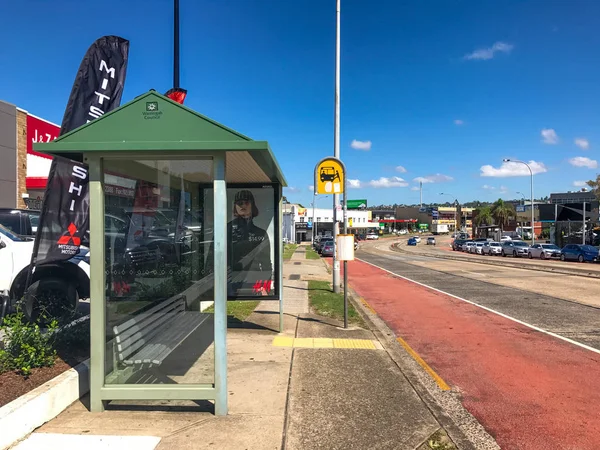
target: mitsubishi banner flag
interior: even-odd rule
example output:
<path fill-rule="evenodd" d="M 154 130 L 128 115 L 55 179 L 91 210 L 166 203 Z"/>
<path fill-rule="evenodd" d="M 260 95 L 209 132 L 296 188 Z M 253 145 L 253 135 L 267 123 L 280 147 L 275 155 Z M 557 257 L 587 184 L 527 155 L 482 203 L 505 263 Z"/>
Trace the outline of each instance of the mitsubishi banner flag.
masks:
<path fill-rule="evenodd" d="M 104 36 L 95 41 L 89 48 L 82 61 L 76 76 L 63 118 L 60 135 L 67 133 L 80 126 L 118 107 L 121 101 L 126 75 L 129 46 L 129 41 L 117 36 Z"/>
<path fill-rule="evenodd" d="M 180 88 L 172 88 L 164 94 L 165 96 L 178 103 L 183 104 L 187 94 L 187 90 Z"/>
<path fill-rule="evenodd" d="M 87 243 L 87 232 L 89 228 L 89 198 L 88 191 L 89 183 L 88 168 L 83 164 L 59 157 L 55 157 L 48 179 L 41 215 L 44 219 L 41 227 L 36 234 L 37 254 L 36 264 L 43 264 L 72 258 L 79 253 L 80 245 Z"/>
<path fill-rule="evenodd" d="M 32 266 L 62 260 L 67 260 L 78 254 L 81 245 L 87 245 L 89 229 L 89 214 L 88 169 L 87 165 L 56 155 L 50 169 L 32 257 Z M 129 41 L 117 36 L 104 36 L 95 41 L 89 48 L 79 67 L 65 111 L 60 132 L 61 136 L 119 107 L 125 81 L 129 47 Z"/>

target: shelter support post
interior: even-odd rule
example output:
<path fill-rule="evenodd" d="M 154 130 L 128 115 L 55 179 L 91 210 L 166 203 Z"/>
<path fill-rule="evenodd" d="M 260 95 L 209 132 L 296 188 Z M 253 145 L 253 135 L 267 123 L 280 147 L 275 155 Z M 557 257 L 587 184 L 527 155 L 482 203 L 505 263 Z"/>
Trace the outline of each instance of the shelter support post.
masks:
<path fill-rule="evenodd" d="M 279 242 L 281 246 L 281 249 L 279 257 L 279 269 L 278 273 L 277 284 L 279 291 L 279 332 L 283 334 L 284 328 L 284 300 L 283 277 L 283 245 L 281 245 L 282 239 L 279 238 Z M 281 225 L 283 222 L 283 217 L 282 210 L 283 200 L 282 187 L 280 184 L 278 188 L 279 194 L 278 210 L 279 224 L 279 230 L 282 229 Z M 313 217 L 314 215 L 314 208 L 313 210 Z M 313 236 L 313 242 L 314 240 L 314 234 Z M 314 221 L 313 226 L 314 228 Z"/>
<path fill-rule="evenodd" d="M 215 342 L 215 387 L 216 391 L 215 406 L 215 414 L 219 416 L 228 415 L 227 395 L 227 277 L 227 188 L 225 178 L 225 155 L 215 155 L 213 160 L 214 168 L 214 232 L 213 236 L 214 242 L 214 316 Z"/>
<path fill-rule="evenodd" d="M 102 398 L 102 389 L 104 384 L 105 368 L 105 322 L 106 307 L 105 284 L 105 269 L 104 216 L 103 159 L 95 155 L 85 159 L 89 167 L 90 223 L 90 335 L 90 408 L 91 412 L 102 412 L 104 408 L 104 402 Z"/>

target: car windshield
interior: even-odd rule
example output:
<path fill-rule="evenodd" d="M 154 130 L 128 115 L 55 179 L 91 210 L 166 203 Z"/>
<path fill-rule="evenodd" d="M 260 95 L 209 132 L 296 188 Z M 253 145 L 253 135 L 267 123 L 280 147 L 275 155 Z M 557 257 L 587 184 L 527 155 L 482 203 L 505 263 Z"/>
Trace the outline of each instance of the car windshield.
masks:
<path fill-rule="evenodd" d="M 0 234 L 1 234 L 16 242 L 25 242 L 25 240 L 20 236 L 16 234 L 7 228 L 1 225 L 0 226 Z"/>
<path fill-rule="evenodd" d="M 482 246 L 485 244 L 483 243 L 476 243 L 476 246 Z"/>
<path fill-rule="evenodd" d="M 493 242 L 488 245 L 495 247 L 499 247 L 501 246 L 500 244 L 496 242 Z"/>
<path fill-rule="evenodd" d="M 561 249 L 557 246 L 553 244 L 543 244 L 540 246 L 544 249 L 553 250 L 559 250 Z"/>
<path fill-rule="evenodd" d="M 520 247 L 527 247 L 528 245 L 527 243 L 520 241 L 517 241 L 513 242 L 514 245 Z"/>

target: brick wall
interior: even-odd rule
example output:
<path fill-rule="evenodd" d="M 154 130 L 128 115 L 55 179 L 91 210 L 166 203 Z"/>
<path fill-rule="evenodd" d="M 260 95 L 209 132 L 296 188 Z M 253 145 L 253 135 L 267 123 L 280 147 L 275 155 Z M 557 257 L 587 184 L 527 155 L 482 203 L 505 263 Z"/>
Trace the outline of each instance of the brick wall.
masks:
<path fill-rule="evenodd" d="M 27 208 L 23 200 L 22 194 L 27 193 L 26 183 L 27 165 L 27 115 L 24 111 L 17 110 L 17 187 L 16 192 L 17 196 L 16 201 L 17 208 Z"/>

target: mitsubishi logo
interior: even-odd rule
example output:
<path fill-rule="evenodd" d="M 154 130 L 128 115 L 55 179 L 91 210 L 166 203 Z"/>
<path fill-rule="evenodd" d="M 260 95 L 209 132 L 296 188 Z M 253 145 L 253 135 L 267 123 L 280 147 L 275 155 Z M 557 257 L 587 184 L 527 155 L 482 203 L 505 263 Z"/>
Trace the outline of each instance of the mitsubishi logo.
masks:
<path fill-rule="evenodd" d="M 74 236 L 74 235 L 77 231 L 77 230 L 76 226 L 72 223 L 68 226 L 67 230 L 69 234 L 67 237 L 67 235 L 60 237 L 58 241 L 56 242 L 60 245 L 66 245 L 70 243 L 71 240 L 74 246 L 80 246 L 81 240 L 79 237 Z"/>

